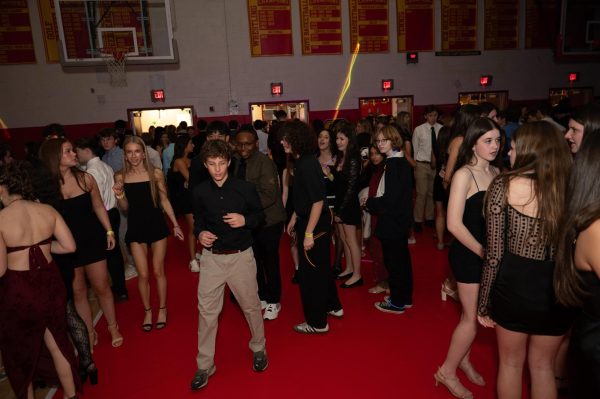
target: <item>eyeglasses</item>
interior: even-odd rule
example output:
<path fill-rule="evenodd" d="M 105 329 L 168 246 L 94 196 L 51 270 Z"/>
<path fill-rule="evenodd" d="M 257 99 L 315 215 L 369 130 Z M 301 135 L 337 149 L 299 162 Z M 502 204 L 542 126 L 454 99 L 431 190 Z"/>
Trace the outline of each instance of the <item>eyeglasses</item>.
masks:
<path fill-rule="evenodd" d="M 378 144 L 383 144 L 391 140 L 386 138 L 385 138 L 383 139 L 379 139 L 375 140 L 375 143 Z"/>

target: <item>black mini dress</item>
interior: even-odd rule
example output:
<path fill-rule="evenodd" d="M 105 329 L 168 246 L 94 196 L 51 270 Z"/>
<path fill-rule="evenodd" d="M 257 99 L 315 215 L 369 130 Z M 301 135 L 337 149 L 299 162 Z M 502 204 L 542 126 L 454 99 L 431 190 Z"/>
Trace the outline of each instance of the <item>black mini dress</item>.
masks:
<path fill-rule="evenodd" d="M 124 241 L 128 244 L 132 242 L 150 244 L 168 237 L 170 232 L 162 210 L 158 205 L 154 206 L 149 180 L 143 182 L 125 183 L 124 188 L 129 203 L 128 212 L 128 229 Z"/>

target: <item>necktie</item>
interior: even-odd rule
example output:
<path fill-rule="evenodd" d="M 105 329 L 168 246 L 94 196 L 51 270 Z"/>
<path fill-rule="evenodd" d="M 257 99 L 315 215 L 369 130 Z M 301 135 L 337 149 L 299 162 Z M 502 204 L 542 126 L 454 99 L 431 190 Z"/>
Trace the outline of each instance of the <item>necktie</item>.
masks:
<path fill-rule="evenodd" d="M 237 170 L 237 174 L 236 177 L 240 179 L 245 180 L 246 178 L 246 160 L 242 158 L 243 159 L 240 159 L 239 165 Z"/>
<path fill-rule="evenodd" d="M 432 169 L 436 169 L 436 164 L 437 144 L 435 130 L 434 126 L 431 126 L 431 164 L 430 164 Z"/>

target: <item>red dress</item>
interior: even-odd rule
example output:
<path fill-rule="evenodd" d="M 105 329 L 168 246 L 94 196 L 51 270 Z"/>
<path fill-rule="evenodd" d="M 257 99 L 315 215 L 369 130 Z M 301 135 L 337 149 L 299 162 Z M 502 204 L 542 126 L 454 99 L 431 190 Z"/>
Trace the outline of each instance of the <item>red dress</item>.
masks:
<path fill-rule="evenodd" d="M 22 271 L 8 270 L 0 280 L 0 347 L 6 372 L 13 390 L 18 398 L 27 398 L 27 388 L 32 381 L 42 380 L 50 384 L 60 385 L 51 356 L 44 343 L 44 332 L 49 330 L 63 355 L 69 361 L 77 390 L 82 389 L 75 363 L 75 354 L 67 333 L 66 306 L 66 290 L 54 260 L 48 263 L 40 247 L 51 242 L 50 238 L 31 246 L 7 247 L 7 253 L 23 250 L 29 248 L 29 270 Z"/>

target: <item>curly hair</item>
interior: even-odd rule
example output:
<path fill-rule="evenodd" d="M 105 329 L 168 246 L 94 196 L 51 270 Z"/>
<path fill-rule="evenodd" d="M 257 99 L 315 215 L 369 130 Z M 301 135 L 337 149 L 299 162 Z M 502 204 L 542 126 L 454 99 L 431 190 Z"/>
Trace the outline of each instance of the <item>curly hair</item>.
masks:
<path fill-rule="evenodd" d="M 231 153 L 229 145 L 225 141 L 221 140 L 208 140 L 203 146 L 200 155 L 203 162 L 205 162 L 210 158 L 222 158 L 228 161 L 231 159 Z"/>
<path fill-rule="evenodd" d="M 25 161 L 14 161 L 14 162 L 0 166 L 0 185 L 5 186 L 9 194 L 14 195 L 20 195 L 25 199 L 30 200 L 34 200 L 33 190 L 30 176 L 32 168 L 31 164 Z"/>
<path fill-rule="evenodd" d="M 293 120 L 282 124 L 279 130 L 279 133 L 283 139 L 287 141 L 291 147 L 293 155 L 300 156 L 307 154 L 314 154 L 317 149 L 317 136 L 309 125 L 299 120 Z"/>

